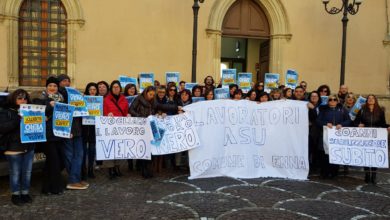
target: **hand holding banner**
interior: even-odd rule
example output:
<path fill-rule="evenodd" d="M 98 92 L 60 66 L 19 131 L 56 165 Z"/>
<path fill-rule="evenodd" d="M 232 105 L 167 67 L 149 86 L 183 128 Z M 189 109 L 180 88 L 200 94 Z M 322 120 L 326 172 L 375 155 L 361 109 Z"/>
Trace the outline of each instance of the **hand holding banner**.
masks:
<path fill-rule="evenodd" d="M 77 117 L 88 116 L 88 112 L 86 104 L 86 102 L 83 96 L 79 91 L 74 88 L 68 87 L 66 87 L 67 92 L 68 96 L 68 104 L 75 106 L 75 108 L 73 117 Z"/>
<path fill-rule="evenodd" d="M 103 114 L 103 97 L 101 96 L 84 96 L 86 103 L 89 115 L 90 116 L 84 116 L 82 119 L 82 124 L 85 125 L 95 125 L 95 117 L 98 116 L 102 116 Z"/>

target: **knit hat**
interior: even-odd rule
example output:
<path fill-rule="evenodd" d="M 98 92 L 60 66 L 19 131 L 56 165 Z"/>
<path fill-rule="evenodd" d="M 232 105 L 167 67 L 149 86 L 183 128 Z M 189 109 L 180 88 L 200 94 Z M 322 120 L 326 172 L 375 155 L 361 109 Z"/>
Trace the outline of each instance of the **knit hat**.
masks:
<path fill-rule="evenodd" d="M 61 74 L 57 76 L 58 82 L 59 83 L 66 79 L 68 79 L 70 82 L 70 77 L 68 75 L 64 74 Z"/>
<path fill-rule="evenodd" d="M 50 83 L 54 83 L 58 86 L 59 86 L 59 82 L 57 78 L 53 76 L 50 76 L 46 81 L 46 88 Z"/>

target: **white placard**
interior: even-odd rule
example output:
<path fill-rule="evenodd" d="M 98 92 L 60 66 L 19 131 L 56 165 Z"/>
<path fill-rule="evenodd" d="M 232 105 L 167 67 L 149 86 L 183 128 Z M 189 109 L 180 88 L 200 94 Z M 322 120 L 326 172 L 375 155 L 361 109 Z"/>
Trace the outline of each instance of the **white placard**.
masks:
<path fill-rule="evenodd" d="M 328 132 L 329 158 L 329 162 L 334 164 L 369 167 L 389 168 L 388 155 L 388 133 L 386 128 L 367 128 L 345 127 L 338 130 L 326 128 Z"/>
<path fill-rule="evenodd" d="M 276 101 L 259 104 L 246 100 L 237 101 L 229 100 L 216 100 L 205 102 L 197 103 L 184 107 L 185 111 L 193 115 L 201 142 L 200 146 L 189 151 L 190 171 L 190 179 L 224 176 L 240 178 L 277 177 L 306 180 L 309 168 L 308 159 L 308 113 L 306 102 L 289 100 Z"/>
<path fill-rule="evenodd" d="M 128 117 L 107 117 L 99 116 L 95 118 L 96 134 L 96 150 L 97 160 L 108 160 L 131 159 L 142 159 L 151 160 L 151 143 L 152 137 L 150 129 L 150 126 L 148 126 L 146 118 Z"/>

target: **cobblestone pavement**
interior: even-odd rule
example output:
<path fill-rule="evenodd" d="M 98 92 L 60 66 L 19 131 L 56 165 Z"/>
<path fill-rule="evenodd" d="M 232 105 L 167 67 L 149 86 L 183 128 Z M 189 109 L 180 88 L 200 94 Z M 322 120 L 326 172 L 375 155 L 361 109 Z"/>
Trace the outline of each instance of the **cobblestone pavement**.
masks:
<path fill-rule="evenodd" d="M 7 177 L 0 178 L 0 218 L 5 219 L 149 219 L 272 219 L 390 219 L 390 169 L 379 169 L 378 179 L 379 183 L 375 186 L 365 184 L 363 180 L 364 173 L 358 169 L 351 169 L 347 175 L 341 175 L 335 179 L 329 180 L 323 180 L 313 174 L 308 181 L 299 181 L 269 178 L 247 179 L 236 179 L 223 177 L 207 179 L 188 180 L 186 171 L 166 171 L 151 179 L 144 180 L 137 171 L 127 172 L 123 163 L 122 171 L 125 176 L 110 181 L 105 169 L 96 172 L 97 178 L 88 180 L 90 188 L 83 191 L 67 191 L 62 195 L 45 196 L 40 194 L 40 172 L 34 173 L 32 183 L 32 193 L 34 201 L 31 205 L 18 207 L 11 204 Z"/>

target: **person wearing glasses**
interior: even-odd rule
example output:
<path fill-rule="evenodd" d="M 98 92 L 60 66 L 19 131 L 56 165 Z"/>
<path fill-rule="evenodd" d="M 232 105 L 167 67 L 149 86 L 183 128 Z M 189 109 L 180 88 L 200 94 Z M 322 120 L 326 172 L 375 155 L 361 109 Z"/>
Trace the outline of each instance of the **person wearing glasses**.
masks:
<path fill-rule="evenodd" d="M 307 92 L 307 82 L 305 81 L 301 81 L 299 85 L 300 86 L 303 88 L 304 92 L 305 100 L 308 100 L 309 98 L 310 93 Z"/>
<path fill-rule="evenodd" d="M 339 102 L 338 96 L 334 94 L 328 96 L 328 104 L 320 108 L 320 112 L 316 121 L 317 125 L 321 133 L 319 141 L 320 152 L 321 156 L 321 169 L 320 173 L 322 178 L 333 178 L 337 176 L 339 167 L 339 165 L 329 164 L 329 155 L 325 154 L 323 143 L 323 126 L 327 126 L 329 128 L 336 127 L 336 129 L 340 129 L 342 127 L 349 127 L 352 123 L 349 116 L 348 112 Z"/>
<path fill-rule="evenodd" d="M 354 105 L 356 101 L 356 96 L 351 92 L 350 92 L 346 95 L 345 99 L 344 106 L 349 112 L 351 110 Z"/>
<path fill-rule="evenodd" d="M 366 127 L 383 128 L 387 128 L 388 132 L 390 131 L 389 125 L 386 123 L 385 114 L 384 110 L 382 108 L 379 104 L 377 99 L 375 95 L 370 94 L 367 98 L 366 103 L 361 109 L 358 113 L 354 122 L 355 125 L 359 127 Z M 365 182 L 368 183 L 377 184 L 376 175 L 377 168 L 375 167 L 364 167 L 365 175 Z"/>
<path fill-rule="evenodd" d="M 24 89 L 19 89 L 8 95 L 8 103 L 1 113 L 0 133 L 2 136 L 2 141 L 1 145 L 6 147 L 4 153 L 9 163 L 9 177 L 11 192 L 12 192 L 11 199 L 12 203 L 19 206 L 27 203 L 31 203 L 32 199 L 29 193 L 33 159 L 34 155 L 34 143 L 24 144 L 21 143 L 20 130 L 20 121 L 21 119 L 19 109 L 21 104 L 31 104 L 30 96 Z"/>

